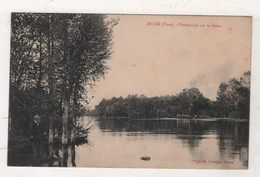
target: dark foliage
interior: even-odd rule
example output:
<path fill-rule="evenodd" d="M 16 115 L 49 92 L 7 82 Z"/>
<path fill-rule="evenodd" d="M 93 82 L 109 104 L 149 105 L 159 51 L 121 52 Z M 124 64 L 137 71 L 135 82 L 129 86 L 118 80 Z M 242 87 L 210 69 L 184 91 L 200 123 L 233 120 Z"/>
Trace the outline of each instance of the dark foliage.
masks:
<path fill-rule="evenodd" d="M 174 96 L 164 96 L 158 97 L 148 98 L 143 95 L 140 96 L 136 95 L 130 95 L 126 98 L 121 97 L 117 98 L 113 97 L 112 99 L 103 99 L 95 109 L 89 114 L 107 117 L 124 117 L 143 118 L 147 118 L 180 117 L 200 117 L 204 118 L 215 117 L 220 117 L 245 118 L 249 119 L 250 81 L 250 72 L 246 72 L 239 80 L 235 79 L 231 79 L 228 83 L 220 83 L 217 95 L 218 95 L 216 101 L 213 101 L 203 96 L 203 94 L 196 88 L 184 89 L 178 94 Z"/>
<path fill-rule="evenodd" d="M 118 22 L 113 19 L 109 19 L 104 15 L 78 14 L 57 14 L 35 13 L 12 13 L 11 46 L 10 75 L 10 123 L 11 133 L 18 134 L 27 134 L 28 125 L 34 114 L 38 114 L 42 117 L 41 121 L 46 127 L 46 131 L 50 125 L 61 130 L 61 121 L 64 114 L 64 103 L 69 107 L 68 112 L 70 119 L 84 114 L 84 108 L 81 103 L 87 99 L 83 96 L 87 94 L 86 85 L 93 86 L 96 80 L 103 76 L 107 70 L 106 61 L 110 58 L 111 50 L 112 28 Z"/>

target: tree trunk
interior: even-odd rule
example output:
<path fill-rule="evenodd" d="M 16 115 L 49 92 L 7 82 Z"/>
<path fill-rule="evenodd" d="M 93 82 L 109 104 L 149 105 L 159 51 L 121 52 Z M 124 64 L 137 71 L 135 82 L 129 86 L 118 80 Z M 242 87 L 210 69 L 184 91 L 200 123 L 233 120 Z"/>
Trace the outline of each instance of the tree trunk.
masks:
<path fill-rule="evenodd" d="M 49 144 L 52 144 L 54 140 L 53 137 L 54 137 L 53 134 L 54 136 L 53 125 L 53 120 L 51 117 L 49 125 Z"/>
<path fill-rule="evenodd" d="M 72 119 L 71 123 L 72 121 L 71 130 L 71 143 L 75 143 L 75 139 L 76 139 L 75 135 L 76 131 L 76 126 L 75 128 L 76 124 L 76 120 L 77 116 L 76 112 L 78 104 L 77 103 L 77 98 L 78 100 L 77 93 L 78 83 L 77 81 L 74 87 L 73 103 L 73 107 L 74 111 L 73 112 Z"/>
<path fill-rule="evenodd" d="M 52 158 L 54 155 L 54 151 L 53 144 L 49 144 L 49 156 Z"/>
<path fill-rule="evenodd" d="M 48 35 L 48 40 L 47 44 L 48 54 L 48 66 L 49 68 L 48 73 L 49 89 L 49 93 L 51 96 L 52 98 L 53 90 L 53 77 L 52 79 L 53 71 L 53 53 L 51 53 L 50 42 L 51 44 L 50 37 L 50 30 L 49 28 Z M 53 117 L 50 117 L 49 130 L 49 143 L 52 144 L 54 140 L 53 138 L 54 134 L 53 125 Z M 54 105 L 53 104 L 53 101 L 52 100 L 50 106 Z M 53 39 L 52 40 L 53 42 Z"/>
<path fill-rule="evenodd" d="M 63 114 L 63 124 L 62 131 L 63 129 L 62 136 L 62 144 L 64 145 L 68 144 L 68 126 L 69 108 L 70 99 L 69 88 L 69 70 L 67 54 L 67 23 L 64 27 L 63 45 L 64 54 L 63 55 L 63 61 L 65 65 L 65 74 L 63 80 L 63 96 L 64 94 L 63 103 L 64 103 L 63 106 L 64 109 Z"/>
<path fill-rule="evenodd" d="M 64 105 L 63 120 L 63 124 L 62 131 L 63 129 L 62 136 L 62 144 L 68 144 L 68 124 L 69 108 L 69 99 L 67 98 L 66 97 L 64 101 Z"/>
<path fill-rule="evenodd" d="M 71 143 L 75 143 L 76 136 L 75 138 L 76 129 L 75 126 L 76 122 L 76 118 L 74 115 L 72 118 L 71 134 Z"/>
<path fill-rule="evenodd" d="M 61 166 L 64 167 L 68 167 L 68 145 L 62 145 L 62 157 L 61 162 L 62 160 Z"/>
<path fill-rule="evenodd" d="M 70 150 L 70 158 L 72 165 L 72 167 L 76 167 L 75 158 L 75 145 L 73 144 L 69 146 Z"/>
<path fill-rule="evenodd" d="M 48 73 L 49 89 L 49 93 L 51 96 L 52 98 L 54 85 L 53 76 L 54 75 L 53 72 L 53 41 L 54 41 L 53 37 L 53 33 L 51 31 L 52 23 L 51 19 L 49 19 L 50 27 L 49 26 L 48 37 L 47 47 L 48 51 L 48 69 L 49 67 Z M 54 129 L 53 125 L 54 119 L 54 117 L 53 116 L 50 120 L 49 131 L 49 143 L 53 143 Z M 51 106 L 53 105 L 53 101 L 51 101 Z M 52 45 L 52 50 L 51 47 L 51 43 Z"/>
<path fill-rule="evenodd" d="M 42 34 L 40 31 L 40 45 L 39 43 L 40 47 L 40 51 L 39 66 L 39 76 L 37 82 L 37 90 L 40 89 L 42 80 Z"/>

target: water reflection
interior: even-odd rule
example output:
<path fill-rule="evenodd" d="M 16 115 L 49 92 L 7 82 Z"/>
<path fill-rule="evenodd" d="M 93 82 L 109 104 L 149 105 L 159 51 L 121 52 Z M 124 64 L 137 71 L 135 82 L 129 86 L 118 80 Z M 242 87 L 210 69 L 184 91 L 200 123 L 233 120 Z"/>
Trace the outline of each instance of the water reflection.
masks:
<path fill-rule="evenodd" d="M 59 143 L 51 144 L 42 143 L 42 155 L 39 157 L 35 159 L 31 159 L 30 161 L 26 161 L 24 165 L 22 166 L 34 166 L 63 167 L 76 167 L 76 156 L 75 147 L 80 146 L 84 144 L 88 144 L 88 142 L 86 138 L 85 140 L 77 141 L 75 144 L 63 145 Z"/>
<path fill-rule="evenodd" d="M 212 157 L 219 159 L 227 159 L 233 161 L 237 161 L 241 162 L 243 166 L 247 167 L 248 163 L 248 148 L 249 126 L 249 122 L 242 122 L 230 120 L 220 120 L 216 121 L 200 120 L 183 120 L 179 119 L 171 120 L 139 120 L 118 118 L 114 119 L 101 118 L 97 120 L 98 125 L 102 132 L 112 132 L 112 136 L 123 136 L 122 132 L 126 132 L 126 136 L 142 136 L 146 134 L 152 135 L 163 134 L 167 135 L 167 134 L 176 136 L 174 138 L 181 140 L 184 148 L 188 149 L 193 158 L 199 158 L 201 157 L 197 154 L 201 154 L 200 149 L 205 149 L 213 153 Z M 211 142 L 213 143 L 206 144 L 203 142 Z M 216 140 L 216 142 L 212 140 Z"/>
<path fill-rule="evenodd" d="M 76 144 L 64 146 L 60 144 L 55 144 L 51 145 L 47 144 L 42 144 L 42 153 L 43 157 L 36 159 L 30 158 L 31 153 L 29 144 L 22 149 L 9 153 L 8 158 L 9 165 L 26 166 L 72 167 L 113 167 L 172 168 L 203 168 L 236 169 L 247 168 L 248 164 L 248 147 L 249 125 L 248 121 L 216 120 L 214 121 L 204 120 L 162 119 L 158 120 L 138 120 L 122 118 L 94 118 L 89 126 L 90 117 L 81 117 L 78 121 L 84 128 L 93 127 L 90 132 L 87 139 Z M 228 163 L 219 164 L 209 163 L 204 164 L 194 163 L 194 160 L 201 160 L 212 161 L 216 160 L 227 161 Z M 144 156 L 148 156 L 152 159 L 146 162 L 139 159 Z"/>
<path fill-rule="evenodd" d="M 55 144 L 55 145 L 50 144 L 49 146 L 48 144 L 48 163 L 43 163 L 42 166 L 57 167 L 76 167 L 75 156 L 75 144 L 65 145 L 59 145 Z"/>

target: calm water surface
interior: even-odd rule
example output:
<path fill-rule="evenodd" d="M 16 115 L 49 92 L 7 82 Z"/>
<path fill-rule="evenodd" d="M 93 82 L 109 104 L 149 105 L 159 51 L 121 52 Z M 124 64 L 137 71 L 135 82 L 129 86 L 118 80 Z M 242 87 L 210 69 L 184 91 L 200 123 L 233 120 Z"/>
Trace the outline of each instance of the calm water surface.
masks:
<path fill-rule="evenodd" d="M 123 118 L 101 118 L 81 117 L 77 122 L 86 128 L 90 126 L 92 127 L 86 142 L 76 145 L 70 145 L 66 146 L 45 144 L 43 148 L 46 158 L 29 160 L 28 155 L 30 148 L 26 147 L 15 154 L 15 152 L 10 153 L 9 160 L 9 165 L 20 166 L 38 166 L 101 167 L 166 168 L 192 168 L 231 169 L 246 169 L 248 164 L 248 129 L 249 125 L 247 121 L 221 120 L 190 120 L 184 119 L 138 120 Z M 144 156 L 148 156 L 152 159 L 146 161 L 139 159 Z"/>
<path fill-rule="evenodd" d="M 247 168 L 248 162 L 248 122 L 244 121 L 220 120 L 216 121 L 200 120 L 183 120 L 179 119 L 149 120 L 139 120 L 111 118 L 93 118 L 91 123 L 87 125 L 91 117 L 83 117 L 78 120 L 84 126 L 92 126 L 93 128 L 88 138 L 88 144 L 75 146 L 75 164 L 79 167 L 123 167 L 168 168 Z M 149 161 L 144 161 L 139 158 L 146 156 L 152 157 Z"/>

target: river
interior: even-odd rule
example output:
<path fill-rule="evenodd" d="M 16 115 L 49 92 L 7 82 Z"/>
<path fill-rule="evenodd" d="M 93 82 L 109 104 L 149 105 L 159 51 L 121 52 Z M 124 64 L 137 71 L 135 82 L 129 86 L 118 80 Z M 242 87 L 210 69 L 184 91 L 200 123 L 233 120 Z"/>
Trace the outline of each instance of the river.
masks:
<path fill-rule="evenodd" d="M 240 121 L 221 119 L 223 120 L 207 120 L 171 119 L 156 119 L 142 120 L 123 118 L 102 118 L 80 117 L 77 122 L 86 128 L 92 127 L 87 139 L 87 143 L 83 143 L 78 145 L 70 145 L 65 147 L 51 146 L 48 147 L 48 152 L 55 151 L 58 158 L 54 160 L 40 163 L 36 166 L 60 166 L 93 167 L 108 167 L 131 168 L 160 168 L 183 169 L 247 169 L 248 163 L 248 145 L 249 125 L 248 121 Z M 141 160 L 143 156 L 151 158 L 149 160 Z"/>
<path fill-rule="evenodd" d="M 244 121 L 222 120 L 216 120 L 212 121 L 206 120 L 169 119 L 157 120 L 152 119 L 148 120 L 137 120 L 122 118 L 93 118 L 91 122 L 88 126 L 93 126 L 92 130 L 88 138 L 89 143 L 75 147 L 75 162 L 78 167 L 105 167 L 162 168 L 195 168 L 232 169 L 247 168 L 248 162 L 248 122 Z M 82 117 L 79 121 L 85 127 L 91 118 L 87 117 Z M 146 161 L 139 159 L 144 156 L 148 156 L 152 159 Z"/>

